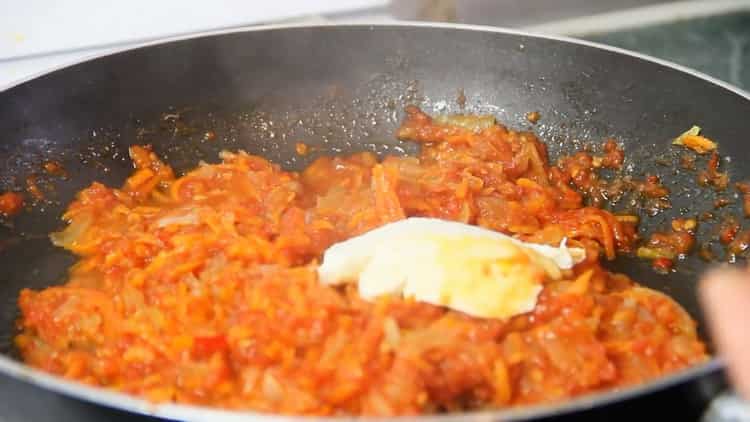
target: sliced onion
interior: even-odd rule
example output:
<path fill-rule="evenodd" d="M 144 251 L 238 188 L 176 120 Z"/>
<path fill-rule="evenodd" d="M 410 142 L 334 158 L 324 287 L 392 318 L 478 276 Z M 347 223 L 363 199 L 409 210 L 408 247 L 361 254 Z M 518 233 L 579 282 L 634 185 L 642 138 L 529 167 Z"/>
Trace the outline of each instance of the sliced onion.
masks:
<path fill-rule="evenodd" d="M 186 214 L 178 215 L 173 215 L 167 216 L 157 220 L 156 225 L 159 229 L 170 225 L 194 225 L 198 224 L 199 220 L 197 213 L 194 211 L 190 211 Z"/>
<path fill-rule="evenodd" d="M 74 246 L 77 241 L 79 241 L 92 224 L 93 218 L 88 214 L 80 214 L 75 217 L 66 228 L 59 232 L 51 233 L 50 238 L 54 245 L 68 249 Z"/>
<path fill-rule="evenodd" d="M 385 342 L 390 348 L 395 349 L 398 347 L 400 339 L 400 330 L 397 322 L 393 318 L 389 317 L 385 319 L 383 327 L 384 331 L 384 338 Z"/>
<path fill-rule="evenodd" d="M 281 385 L 271 373 L 267 369 L 263 375 L 262 386 L 262 390 L 265 397 L 268 401 L 275 402 L 281 400 L 283 397 L 283 390 Z"/>
<path fill-rule="evenodd" d="M 434 118 L 434 122 L 441 125 L 461 127 L 475 132 L 479 132 L 492 126 L 496 125 L 496 120 L 494 116 L 488 115 L 442 115 Z"/>

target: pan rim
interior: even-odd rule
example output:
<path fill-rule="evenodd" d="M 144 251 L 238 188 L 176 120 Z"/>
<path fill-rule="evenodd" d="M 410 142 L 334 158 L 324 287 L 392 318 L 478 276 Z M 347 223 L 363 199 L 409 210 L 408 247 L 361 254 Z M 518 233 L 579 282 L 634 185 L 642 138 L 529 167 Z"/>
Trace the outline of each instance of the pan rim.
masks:
<path fill-rule="evenodd" d="M 407 27 L 453 29 L 474 32 L 496 33 L 562 42 L 611 52 L 667 67 L 703 80 L 750 101 L 750 92 L 700 71 L 674 62 L 623 48 L 608 45 L 596 42 L 566 36 L 531 32 L 517 29 L 470 24 L 411 21 L 405 20 L 390 22 L 323 22 L 270 24 L 262 25 L 228 28 L 177 35 L 133 44 L 114 46 L 105 50 L 92 51 L 90 55 L 83 56 L 66 63 L 53 66 L 12 82 L 4 86 L 0 86 L 0 94 L 11 89 L 53 72 L 100 58 L 146 47 L 199 38 L 248 32 L 257 32 L 288 29 L 330 28 L 358 27 L 370 28 Z"/>
<path fill-rule="evenodd" d="M 177 35 L 131 45 L 114 47 L 105 51 L 98 51 L 63 64 L 51 67 L 0 87 L 0 97 L 6 91 L 48 74 L 89 61 L 141 48 L 200 38 L 233 34 L 291 29 L 330 28 L 369 28 L 370 30 L 399 27 L 431 28 L 502 34 L 568 43 L 606 51 L 653 63 L 691 76 L 723 89 L 750 102 L 750 93 L 740 88 L 701 72 L 673 62 L 621 48 L 565 36 L 534 33 L 521 30 L 480 25 L 405 21 L 383 22 L 343 22 L 330 23 L 294 23 L 259 25 L 248 27 L 230 28 Z M 150 416 L 191 421 L 202 420 L 241 421 L 323 421 L 352 419 L 370 421 L 402 419 L 407 417 L 385 418 L 320 418 L 293 416 L 226 410 L 211 407 L 177 404 L 155 404 L 133 396 L 97 387 L 88 386 L 37 370 L 4 355 L 0 355 L 0 372 L 18 380 L 24 381 L 55 392 L 93 403 Z M 428 415 L 407 418 L 425 421 L 444 422 L 470 419 L 479 421 L 500 419 L 510 421 L 531 419 L 576 412 L 627 400 L 642 395 L 662 390 L 703 376 L 722 371 L 726 367 L 719 357 L 713 356 L 703 363 L 640 385 L 617 390 L 590 393 L 561 403 L 525 406 L 515 409 L 471 412 L 443 415 Z"/>
<path fill-rule="evenodd" d="M 663 390 L 722 370 L 724 364 L 720 358 L 713 358 L 706 362 L 669 375 L 664 376 L 643 384 L 618 390 L 589 393 L 563 402 L 523 406 L 515 408 L 481 411 L 473 411 L 450 414 L 437 414 L 414 416 L 376 417 L 316 417 L 283 415 L 185 404 L 165 403 L 153 403 L 139 397 L 99 387 L 90 386 L 36 369 L 14 360 L 6 356 L 0 355 L 0 372 L 17 380 L 31 384 L 65 396 L 71 397 L 95 404 L 148 416 L 184 421 L 259 422 L 291 421 L 302 422 L 360 421 L 371 422 L 402 420 L 418 420 L 424 422 L 464 422 L 468 420 L 474 422 L 495 421 L 500 420 L 508 422 L 530 420 L 573 413 L 605 406 Z"/>

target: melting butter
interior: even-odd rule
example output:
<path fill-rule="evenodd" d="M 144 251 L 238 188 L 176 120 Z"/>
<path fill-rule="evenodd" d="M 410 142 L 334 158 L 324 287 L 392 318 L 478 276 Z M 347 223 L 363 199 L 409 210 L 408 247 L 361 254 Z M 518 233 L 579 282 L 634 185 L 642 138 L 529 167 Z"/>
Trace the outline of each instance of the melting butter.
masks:
<path fill-rule="evenodd" d="M 333 245 L 327 249 L 318 270 L 320 282 L 327 284 L 357 283 L 359 293 L 366 301 L 385 295 L 401 295 L 420 301 L 454 309 L 476 317 L 493 318 L 507 318 L 533 310 L 545 279 L 560 279 L 563 270 L 568 269 L 585 259 L 585 250 L 578 248 L 568 248 L 564 242 L 558 247 L 529 243 L 497 232 L 466 224 L 437 219 L 412 217 L 380 227 L 364 234 Z"/>

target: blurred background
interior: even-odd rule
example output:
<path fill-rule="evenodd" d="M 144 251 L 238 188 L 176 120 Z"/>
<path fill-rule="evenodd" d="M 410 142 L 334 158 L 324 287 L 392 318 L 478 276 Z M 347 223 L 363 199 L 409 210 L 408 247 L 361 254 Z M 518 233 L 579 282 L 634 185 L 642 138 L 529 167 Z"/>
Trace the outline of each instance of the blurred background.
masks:
<path fill-rule="evenodd" d="M 421 1 L 395 0 L 389 5 L 394 18 L 444 21 L 510 27 L 535 32 L 576 37 L 629 49 L 669 60 L 698 70 L 745 89 L 750 89 L 750 0 L 704 0 L 686 1 L 664 0 L 427 0 Z"/>
<path fill-rule="evenodd" d="M 213 30 L 282 22 L 387 22 L 399 20 L 450 22 L 506 27 L 549 34 L 577 37 L 625 48 L 667 59 L 701 71 L 745 89 L 750 88 L 750 0 L 311 0 L 262 2 L 237 0 L 215 0 L 210 2 L 133 0 L 126 2 L 27 0 L 23 2 L 0 1 L 0 89 L 50 69 L 111 51 L 167 37 Z"/>

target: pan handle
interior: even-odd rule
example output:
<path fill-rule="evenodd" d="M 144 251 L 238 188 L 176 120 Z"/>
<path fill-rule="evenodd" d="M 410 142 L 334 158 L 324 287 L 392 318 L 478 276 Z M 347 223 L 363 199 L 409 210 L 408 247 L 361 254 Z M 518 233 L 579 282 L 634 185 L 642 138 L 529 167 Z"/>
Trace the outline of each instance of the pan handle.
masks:
<path fill-rule="evenodd" d="M 740 398 L 737 394 L 732 391 L 724 391 L 711 401 L 706 411 L 701 419 L 701 422 L 745 422 L 750 421 L 750 403 Z"/>

